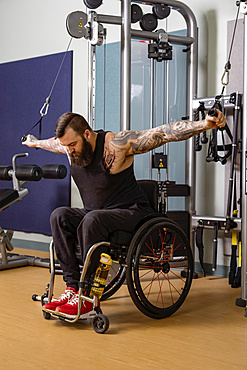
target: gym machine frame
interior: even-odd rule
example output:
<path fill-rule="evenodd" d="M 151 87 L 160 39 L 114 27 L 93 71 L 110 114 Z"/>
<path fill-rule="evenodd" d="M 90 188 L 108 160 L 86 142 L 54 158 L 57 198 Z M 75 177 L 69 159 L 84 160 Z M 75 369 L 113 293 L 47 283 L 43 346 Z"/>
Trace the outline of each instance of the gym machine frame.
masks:
<path fill-rule="evenodd" d="M 121 57 L 120 90 L 120 130 L 130 130 L 130 104 L 131 74 L 131 38 L 138 38 L 150 40 L 158 40 L 159 34 L 155 32 L 144 31 L 131 29 L 131 2 L 128 0 L 121 0 L 121 17 L 106 15 L 101 15 L 91 11 L 91 16 L 98 22 L 109 24 L 121 25 Z M 192 114 L 191 106 L 193 97 L 196 97 L 197 81 L 197 58 L 198 53 L 197 48 L 197 23 L 194 15 L 188 6 L 178 1 L 171 0 L 166 2 L 166 5 L 179 12 L 183 16 L 187 26 L 187 36 L 168 35 L 168 42 L 181 45 L 188 47 L 187 56 L 187 68 L 186 75 L 187 79 L 186 96 L 186 115 Z M 89 110 L 90 114 L 89 121 L 94 128 L 95 107 L 94 103 L 95 89 L 94 83 L 95 69 L 93 65 L 95 61 L 95 46 L 91 45 L 91 72 L 89 78 L 89 85 L 90 89 L 89 94 Z M 153 0 L 148 4 L 163 4 L 163 0 Z M 134 3 L 143 3 L 138 0 Z"/>
<path fill-rule="evenodd" d="M 241 170 L 242 174 L 241 184 L 242 194 L 241 192 L 242 206 L 242 217 L 233 219 L 237 226 L 234 229 L 234 231 L 241 231 L 241 250 L 242 254 L 241 263 L 241 298 L 236 300 L 237 305 L 246 307 L 247 301 L 247 294 L 246 290 L 247 278 L 247 203 L 247 1 L 241 1 L 240 6 L 240 11 L 244 16 L 244 52 L 243 71 L 244 75 L 243 78 L 244 84 L 242 100 L 242 139 L 241 158 L 242 166 Z M 208 228 L 213 228 L 212 226 L 214 222 L 218 222 L 223 230 L 227 221 L 226 217 L 215 217 L 199 216 L 193 211 L 194 206 L 191 209 L 192 213 L 191 240 L 194 240 L 194 230 L 200 220 L 208 221 Z M 207 98 L 199 99 L 193 98 L 192 110 L 195 110 L 198 105 L 199 101 L 203 101 L 206 109 L 210 109 L 214 101 L 214 98 Z M 189 170 L 192 184 L 195 184 L 195 173 L 194 169 L 195 157 L 195 153 L 193 148 L 191 148 L 191 156 L 193 165 L 189 166 Z M 229 109 L 234 108 L 234 104 L 230 103 L 230 96 L 223 96 L 222 99 L 224 108 Z M 195 199 L 195 186 L 193 186 L 191 190 L 191 196 Z M 245 308 L 245 315 L 247 318 L 247 308 Z M 191 200 L 191 204 L 194 205 L 194 201 L 195 200 Z"/>
<path fill-rule="evenodd" d="M 243 62 L 244 71 L 243 82 L 244 80 L 243 99 L 243 118 L 242 157 L 242 235 L 241 233 L 242 241 L 241 243 L 242 247 L 242 251 L 241 282 L 241 297 L 243 301 L 247 301 L 246 283 L 247 271 L 247 222 L 247 1 L 240 3 L 240 10 L 243 15 L 244 13 L 244 64 Z M 247 312 L 245 308 L 245 315 L 247 318 Z"/>
<path fill-rule="evenodd" d="M 120 130 L 126 130 L 130 129 L 130 114 L 131 60 L 131 38 L 145 38 L 151 40 L 156 40 L 158 36 L 156 32 L 140 31 L 131 29 L 131 17 L 130 2 L 127 0 L 121 0 L 121 18 L 104 15 L 97 15 L 97 20 L 104 23 L 117 24 L 121 24 L 121 55 L 120 110 Z M 197 37 L 197 25 L 195 17 L 192 11 L 183 3 L 176 1 L 169 1 L 165 3 L 184 17 L 187 27 L 187 37 L 180 37 L 167 34 L 169 42 L 179 44 L 190 46 L 187 52 L 186 78 L 187 83 L 186 90 L 186 115 L 192 121 L 194 115 L 193 106 L 193 102 L 197 97 L 197 78 L 198 60 Z M 244 15 L 244 30 L 245 35 L 244 54 L 244 79 L 243 104 L 243 123 L 242 160 L 242 220 L 237 220 L 238 230 L 241 228 L 242 234 L 242 270 L 241 299 L 246 303 L 247 257 L 246 247 L 247 223 L 247 172 L 247 106 L 247 75 L 246 77 L 247 65 L 247 1 L 242 1 L 240 5 L 240 10 Z M 191 220 L 195 219 L 195 165 L 194 140 L 192 137 L 186 143 L 186 182 L 190 188 L 190 194 L 188 206 Z M 92 83 L 94 70 L 91 68 L 91 80 L 88 85 L 91 86 L 89 112 L 90 110 L 90 122 L 94 127 L 94 115 L 95 107 L 93 103 L 93 92 L 94 87 Z M 190 245 L 194 246 L 194 232 L 192 220 L 190 230 Z M 162 4 L 162 0 L 155 0 L 150 4 Z M 247 316 L 246 310 L 245 315 Z"/>

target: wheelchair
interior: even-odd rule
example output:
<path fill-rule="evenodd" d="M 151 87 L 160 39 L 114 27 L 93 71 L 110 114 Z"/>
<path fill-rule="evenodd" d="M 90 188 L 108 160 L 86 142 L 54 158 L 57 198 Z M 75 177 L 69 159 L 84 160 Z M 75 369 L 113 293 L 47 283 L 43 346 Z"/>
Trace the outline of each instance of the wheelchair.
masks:
<path fill-rule="evenodd" d="M 122 285 L 126 280 L 129 293 L 133 302 L 144 315 L 154 319 L 162 319 L 168 317 L 177 311 L 185 300 L 190 289 L 193 277 L 193 255 L 187 238 L 181 227 L 174 222 L 158 212 L 159 187 L 157 182 L 152 180 L 139 180 L 138 183 L 146 193 L 150 203 L 155 212 L 146 217 L 137 225 L 136 230 L 132 233 L 119 230 L 112 233 L 107 241 L 94 244 L 89 250 L 82 268 L 79 286 L 79 300 L 77 316 L 73 319 L 54 313 L 43 312 L 44 319 L 48 319 L 53 316 L 67 322 L 74 323 L 79 320 L 83 300 L 93 303 L 94 311 L 92 318 L 92 325 L 94 330 L 101 334 L 106 332 L 109 326 L 109 319 L 102 313 L 97 296 L 89 297 L 83 295 L 86 283 L 84 280 L 91 256 L 97 248 L 105 246 L 113 261 L 102 297 L 101 302 L 112 296 Z M 32 300 L 41 300 L 42 305 L 52 300 L 54 287 L 55 275 L 63 273 L 54 259 L 55 252 L 53 242 L 50 243 L 50 282 L 46 287 L 44 295 L 40 297 L 34 295 Z"/>

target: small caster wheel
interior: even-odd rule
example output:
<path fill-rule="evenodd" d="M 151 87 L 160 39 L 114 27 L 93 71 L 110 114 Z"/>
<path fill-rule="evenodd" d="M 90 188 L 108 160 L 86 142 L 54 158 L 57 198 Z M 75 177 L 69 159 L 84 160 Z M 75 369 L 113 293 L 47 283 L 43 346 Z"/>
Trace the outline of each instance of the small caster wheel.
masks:
<path fill-rule="evenodd" d="M 42 306 L 48 302 L 48 295 L 49 294 L 45 293 L 41 296 L 41 304 Z"/>
<path fill-rule="evenodd" d="M 92 326 L 96 333 L 102 334 L 106 332 L 108 330 L 109 326 L 109 321 L 108 317 L 103 314 L 97 314 L 93 319 Z"/>
<path fill-rule="evenodd" d="M 42 310 L 44 319 L 49 320 L 51 316 L 50 313 L 43 311 Z"/>
<path fill-rule="evenodd" d="M 32 296 L 32 300 L 35 301 L 36 301 L 38 296 L 39 295 L 35 294 L 33 295 Z"/>

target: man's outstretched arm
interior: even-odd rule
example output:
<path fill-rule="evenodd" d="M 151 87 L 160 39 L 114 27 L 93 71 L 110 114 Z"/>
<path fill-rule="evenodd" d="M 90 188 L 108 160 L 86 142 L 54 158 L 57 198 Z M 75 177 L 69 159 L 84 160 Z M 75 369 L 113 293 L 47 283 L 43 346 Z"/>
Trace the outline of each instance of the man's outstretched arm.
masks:
<path fill-rule="evenodd" d="M 35 136 L 31 135 L 28 135 L 26 139 L 22 144 L 25 145 L 30 146 L 28 147 L 41 148 L 55 153 L 66 154 L 67 154 L 65 147 L 62 145 L 61 144 L 59 140 L 55 138 L 51 138 L 44 140 L 38 140 Z"/>
<path fill-rule="evenodd" d="M 168 142 L 185 140 L 200 133 L 209 129 L 213 129 L 217 127 L 224 127 L 226 122 L 223 114 L 219 111 L 217 111 L 218 117 L 207 116 L 205 120 L 199 121 L 180 121 L 166 124 L 155 128 L 142 131 L 124 131 L 120 132 L 111 139 L 111 145 L 117 149 L 122 149 L 126 151 L 126 155 L 131 155 L 144 153 L 156 148 Z"/>

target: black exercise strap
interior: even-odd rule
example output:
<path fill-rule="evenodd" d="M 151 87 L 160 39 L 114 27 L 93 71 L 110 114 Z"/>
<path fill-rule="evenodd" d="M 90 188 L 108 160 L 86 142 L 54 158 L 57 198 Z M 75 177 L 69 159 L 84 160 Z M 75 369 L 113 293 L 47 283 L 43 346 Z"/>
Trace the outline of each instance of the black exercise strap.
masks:
<path fill-rule="evenodd" d="M 233 137 L 231 132 L 227 124 L 227 122 L 225 126 L 223 129 L 217 128 L 212 130 L 212 134 L 210 135 L 210 139 L 208 149 L 208 153 L 206 159 L 207 162 L 212 162 L 212 161 L 216 162 L 220 161 L 222 165 L 226 165 L 227 159 L 231 156 L 232 150 L 232 143 Z M 216 109 L 222 111 L 221 99 L 222 95 L 215 97 L 215 101 L 213 106 L 212 107 L 208 112 L 209 115 L 217 115 Z M 218 130 L 220 130 L 222 134 L 222 141 L 223 145 L 218 145 L 217 140 L 217 134 Z M 223 131 L 226 131 L 227 135 L 231 141 L 231 144 L 225 144 L 225 141 Z M 222 156 L 218 154 L 222 151 L 224 151 L 224 155 Z M 214 109 L 215 113 L 212 113 Z"/>
<path fill-rule="evenodd" d="M 29 130 L 27 131 L 29 132 L 25 133 L 26 134 L 22 136 L 21 141 L 25 141 L 26 139 L 26 137 L 29 133 L 31 131 L 38 125 L 39 125 L 39 141 L 41 138 L 42 128 L 41 124 L 42 122 L 43 116 L 41 116 L 37 123 Z"/>
<path fill-rule="evenodd" d="M 199 255 L 199 259 L 201 267 L 203 272 L 203 276 L 206 277 L 206 274 L 203 261 L 204 250 L 203 241 L 203 225 L 199 220 L 199 225 L 196 230 L 196 245 L 198 249 Z"/>
<path fill-rule="evenodd" d="M 201 119 L 204 120 L 205 118 L 205 106 L 204 102 L 199 102 L 199 106 L 196 111 L 195 114 L 195 121 L 199 121 L 200 119 L 200 113 L 201 115 Z M 200 135 L 199 133 L 196 137 L 196 139 L 194 147 L 195 151 L 201 151 L 202 147 L 202 146 L 200 143 Z M 202 144 L 206 144 L 208 141 L 208 139 L 206 135 L 206 131 L 204 131 L 202 135 L 201 142 Z"/>
<path fill-rule="evenodd" d="M 216 221 L 214 224 L 214 232 L 213 249 L 213 260 L 212 271 L 216 271 L 217 265 L 217 253 L 218 241 L 218 237 L 219 223 Z"/>

